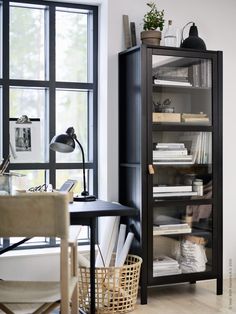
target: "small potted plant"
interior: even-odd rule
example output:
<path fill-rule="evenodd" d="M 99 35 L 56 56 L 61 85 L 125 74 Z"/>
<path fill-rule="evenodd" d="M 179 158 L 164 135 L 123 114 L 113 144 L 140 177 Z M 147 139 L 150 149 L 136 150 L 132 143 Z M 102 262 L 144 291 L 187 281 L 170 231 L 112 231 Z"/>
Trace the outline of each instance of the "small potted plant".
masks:
<path fill-rule="evenodd" d="M 141 39 L 143 43 L 148 44 L 156 45 L 160 45 L 161 36 L 161 32 L 163 29 L 165 20 L 164 19 L 164 10 L 160 11 L 157 10 L 157 5 L 153 2 L 149 2 L 151 3 L 147 3 L 147 6 L 151 9 L 144 15 L 143 22 L 144 22 L 143 29 L 144 31 L 141 32 Z"/>

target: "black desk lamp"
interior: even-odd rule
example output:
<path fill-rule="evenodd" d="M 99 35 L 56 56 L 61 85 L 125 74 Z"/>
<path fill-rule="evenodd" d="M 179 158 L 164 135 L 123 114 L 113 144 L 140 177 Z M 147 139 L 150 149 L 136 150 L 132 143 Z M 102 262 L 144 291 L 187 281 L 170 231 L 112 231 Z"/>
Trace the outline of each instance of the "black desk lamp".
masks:
<path fill-rule="evenodd" d="M 49 146 L 52 150 L 63 153 L 69 153 L 75 150 L 75 140 L 80 147 L 82 154 L 83 176 L 83 187 L 84 189 L 79 197 L 74 197 L 74 201 L 80 201 L 82 202 L 93 201 L 97 200 L 95 196 L 89 195 L 88 191 L 86 189 L 85 167 L 85 161 L 84 152 L 83 148 L 81 144 L 78 140 L 73 127 L 69 127 L 66 132 L 66 133 L 58 135 L 55 135 L 52 139 Z"/>

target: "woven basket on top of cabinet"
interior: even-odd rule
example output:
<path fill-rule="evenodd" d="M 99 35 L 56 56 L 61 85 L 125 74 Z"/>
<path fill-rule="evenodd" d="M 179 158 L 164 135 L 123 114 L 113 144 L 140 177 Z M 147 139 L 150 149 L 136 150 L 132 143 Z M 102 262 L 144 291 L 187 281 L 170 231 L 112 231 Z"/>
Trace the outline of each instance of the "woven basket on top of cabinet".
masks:
<path fill-rule="evenodd" d="M 140 271 L 142 260 L 139 256 L 133 255 L 128 255 L 124 266 L 120 267 L 100 267 L 95 269 L 95 293 L 96 313 L 98 314 L 125 313 L 134 310 L 137 299 Z M 79 291 L 79 304 L 80 308 L 89 313 L 90 305 L 90 267 L 79 267 L 78 271 Z M 112 265 L 114 265 L 115 256 L 113 254 L 112 261 Z"/>

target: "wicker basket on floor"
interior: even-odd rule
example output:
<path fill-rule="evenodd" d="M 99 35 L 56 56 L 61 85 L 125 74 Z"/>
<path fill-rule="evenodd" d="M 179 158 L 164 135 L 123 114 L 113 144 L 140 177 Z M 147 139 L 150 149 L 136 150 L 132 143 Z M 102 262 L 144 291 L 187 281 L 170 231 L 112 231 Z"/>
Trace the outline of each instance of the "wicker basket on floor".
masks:
<path fill-rule="evenodd" d="M 139 282 L 140 271 L 142 260 L 139 256 L 129 254 L 123 267 L 103 267 L 95 269 L 95 291 L 96 313 L 98 314 L 125 313 L 133 310 L 137 300 L 137 297 Z M 79 304 L 80 308 L 89 313 L 90 303 L 90 268 L 86 267 L 79 267 L 78 271 L 79 289 Z M 113 263 L 115 257 L 113 255 Z"/>

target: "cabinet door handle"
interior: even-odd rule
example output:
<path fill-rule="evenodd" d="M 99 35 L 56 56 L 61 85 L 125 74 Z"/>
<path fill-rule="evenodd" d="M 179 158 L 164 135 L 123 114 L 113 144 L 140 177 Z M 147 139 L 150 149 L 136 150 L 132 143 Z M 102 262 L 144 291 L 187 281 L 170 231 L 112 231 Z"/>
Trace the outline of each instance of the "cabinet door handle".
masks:
<path fill-rule="evenodd" d="M 154 173 L 155 175 L 155 171 L 154 168 L 152 164 L 149 164 L 148 167 L 149 174 L 153 175 Z"/>

